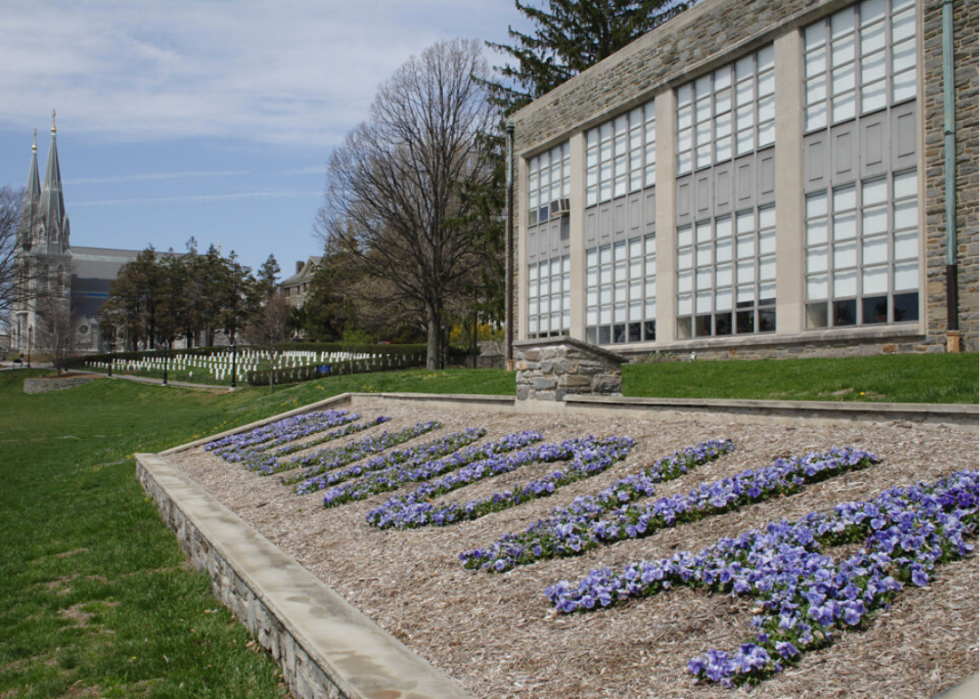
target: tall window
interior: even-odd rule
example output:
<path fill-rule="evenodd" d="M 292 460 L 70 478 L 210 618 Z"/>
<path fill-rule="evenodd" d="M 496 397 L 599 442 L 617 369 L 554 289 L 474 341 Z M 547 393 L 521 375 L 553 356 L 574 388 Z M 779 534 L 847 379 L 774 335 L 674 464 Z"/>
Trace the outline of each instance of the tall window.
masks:
<path fill-rule="evenodd" d="M 530 338 L 554 336 L 567 334 L 570 326 L 570 259 L 568 255 L 532 264 L 529 267 L 528 320 L 528 333 Z"/>
<path fill-rule="evenodd" d="M 656 240 L 654 235 L 586 250 L 587 297 L 586 310 L 587 341 L 594 344 L 603 344 L 651 341 L 656 340 Z"/>
<path fill-rule="evenodd" d="M 678 88 L 677 93 L 677 174 L 681 175 L 773 144 L 775 131 L 774 68 L 774 48 L 770 45 Z"/>
<path fill-rule="evenodd" d="M 875 324 L 919 320 L 919 251 L 917 178 L 915 170 L 888 177 L 879 177 L 837 188 L 830 193 L 819 193 L 808 196 L 806 204 L 806 264 L 807 328 L 817 328 Z"/>
<path fill-rule="evenodd" d="M 529 214 L 528 225 L 534 225 L 547 221 L 551 216 L 559 213 L 559 201 L 569 197 L 570 189 L 570 151 L 568 142 L 564 143 L 534 157 L 529 160 Z"/>
<path fill-rule="evenodd" d="M 677 337 L 681 339 L 697 336 L 725 336 L 736 334 L 775 331 L 776 275 L 776 247 L 775 210 L 773 205 L 681 227 L 677 229 L 677 272 L 678 276 Z"/>
<path fill-rule="evenodd" d="M 654 101 L 644 105 L 604 123 L 586 132 L 586 206 L 592 206 L 655 184 L 655 120 Z"/>
<path fill-rule="evenodd" d="M 806 127 L 808 131 L 853 118 L 916 97 L 915 0 L 865 0 L 807 27 L 805 31 Z"/>

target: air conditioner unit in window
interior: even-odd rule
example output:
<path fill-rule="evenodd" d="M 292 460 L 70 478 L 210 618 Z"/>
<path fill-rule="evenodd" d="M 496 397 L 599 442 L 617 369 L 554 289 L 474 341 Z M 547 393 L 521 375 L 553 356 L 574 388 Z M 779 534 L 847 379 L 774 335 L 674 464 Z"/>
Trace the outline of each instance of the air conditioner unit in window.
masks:
<path fill-rule="evenodd" d="M 553 218 L 565 216 L 569 215 L 570 207 L 569 198 L 563 198 L 551 202 L 550 207 L 550 217 Z"/>

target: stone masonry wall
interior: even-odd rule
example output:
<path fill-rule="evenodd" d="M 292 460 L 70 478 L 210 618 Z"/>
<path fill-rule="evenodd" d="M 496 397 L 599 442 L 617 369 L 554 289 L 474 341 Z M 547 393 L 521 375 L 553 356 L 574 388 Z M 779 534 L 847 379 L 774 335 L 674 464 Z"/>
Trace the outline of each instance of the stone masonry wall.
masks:
<path fill-rule="evenodd" d="M 37 394 L 66 389 L 85 384 L 95 379 L 97 377 L 89 376 L 78 376 L 80 377 L 60 378 L 28 378 L 24 380 L 24 392 L 27 394 Z"/>
<path fill-rule="evenodd" d="M 515 344 L 517 376 L 516 380 L 517 400 L 563 401 L 568 394 L 621 395 L 622 379 L 621 366 L 625 358 L 568 338 L 539 341 L 526 341 Z"/>
<path fill-rule="evenodd" d="M 345 695 L 316 663 L 260 598 L 201 533 L 146 470 L 137 462 L 137 476 L 147 494 L 154 502 L 164 522 L 175 534 L 179 544 L 197 569 L 207 572 L 211 579 L 214 594 L 250 632 L 281 666 L 285 683 L 297 699 L 343 699 Z"/>
<path fill-rule="evenodd" d="M 980 136 L 980 95 L 978 89 L 978 4 L 975 0 L 956 0 L 953 6 L 955 85 L 957 233 L 959 328 L 962 333 L 962 349 L 977 352 L 980 326 L 980 287 L 978 283 L 978 230 L 978 217 L 980 181 L 978 177 L 978 140 Z M 925 94 L 923 109 L 926 130 L 923 184 L 925 195 L 926 232 L 926 293 L 928 333 L 931 341 L 944 342 L 947 325 L 946 294 L 946 202 L 945 179 L 942 32 L 942 1 L 925 2 L 923 83 Z"/>

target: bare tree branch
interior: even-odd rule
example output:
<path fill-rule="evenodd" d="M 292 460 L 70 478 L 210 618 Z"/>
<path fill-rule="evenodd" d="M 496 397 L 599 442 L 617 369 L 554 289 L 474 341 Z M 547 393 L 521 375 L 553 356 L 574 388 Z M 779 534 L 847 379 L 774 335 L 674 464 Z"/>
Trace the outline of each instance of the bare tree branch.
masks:
<path fill-rule="evenodd" d="M 477 262 L 461 190 L 487 182 L 491 169 L 480 159 L 475 140 L 495 122 L 496 116 L 487 99 L 484 80 L 488 72 L 478 41 L 440 42 L 406 63 L 379 90 L 371 109 L 371 119 L 351 132 L 329 162 L 326 202 L 318 217 L 318 229 L 327 244 L 348 252 L 368 277 L 382 280 L 392 302 L 413 305 L 424 312 L 428 334 L 427 367 L 435 370 L 443 349 L 443 310 Z"/>

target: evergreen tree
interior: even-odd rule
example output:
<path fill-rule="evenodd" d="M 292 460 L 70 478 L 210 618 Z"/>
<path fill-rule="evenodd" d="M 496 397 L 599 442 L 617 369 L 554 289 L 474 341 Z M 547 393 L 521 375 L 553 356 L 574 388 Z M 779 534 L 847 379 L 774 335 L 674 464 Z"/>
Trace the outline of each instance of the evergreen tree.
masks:
<path fill-rule="evenodd" d="M 512 113 L 625 46 L 681 12 L 694 3 L 680 0 L 545 0 L 541 9 L 515 0 L 516 8 L 535 25 L 533 33 L 525 34 L 510 28 L 509 33 L 514 45 L 487 42 L 491 48 L 514 59 L 515 63 L 494 67 L 503 80 L 490 84 L 492 98 L 508 115 Z"/>
<path fill-rule="evenodd" d="M 256 275 L 256 280 L 258 288 L 258 294 L 263 302 L 275 294 L 278 283 L 278 276 L 281 271 L 280 267 L 274 256 L 271 254 L 259 268 Z"/>

